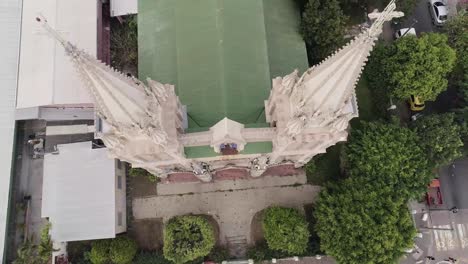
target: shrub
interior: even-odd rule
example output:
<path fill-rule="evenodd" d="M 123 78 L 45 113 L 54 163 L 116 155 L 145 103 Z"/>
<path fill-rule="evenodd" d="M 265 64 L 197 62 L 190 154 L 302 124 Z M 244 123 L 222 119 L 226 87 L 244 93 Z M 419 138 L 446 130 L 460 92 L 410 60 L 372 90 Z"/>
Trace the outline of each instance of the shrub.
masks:
<path fill-rule="evenodd" d="M 145 177 L 151 182 L 158 182 L 158 178 L 159 179 L 156 175 L 154 175 L 144 169 L 140 168 L 130 168 L 129 172 L 129 176 L 132 177 Z"/>
<path fill-rule="evenodd" d="M 137 252 L 137 246 L 135 241 L 125 236 L 121 236 L 112 240 L 110 244 L 110 258 L 114 264 L 126 264 L 131 263 L 132 260 L 135 256 Z"/>
<path fill-rule="evenodd" d="M 166 225 L 164 231 L 164 246 L 163 250 L 165 258 L 176 263 L 184 263 L 202 257 L 207 256 L 211 251 L 215 245 L 215 241 L 213 229 L 206 219 L 199 216 L 179 216 L 171 219 Z"/>
<path fill-rule="evenodd" d="M 103 264 L 108 262 L 109 260 L 109 256 L 110 240 L 97 240 L 92 243 L 92 247 L 90 253 L 89 251 L 88 257 L 91 263 L 94 264 Z"/>
<path fill-rule="evenodd" d="M 270 249 L 282 251 L 292 254 L 301 254 L 305 252 L 307 248 L 308 240 L 310 235 L 307 223 L 304 216 L 300 214 L 297 210 L 291 208 L 273 207 L 269 207 L 265 212 L 262 225 L 265 236 L 265 238 Z"/>
<path fill-rule="evenodd" d="M 53 244 L 53 243 L 49 234 L 50 229 L 52 225 L 48 222 L 43 228 L 41 231 L 40 236 L 40 242 L 37 249 L 38 254 L 41 263 L 48 263 L 49 261 L 52 257 L 52 252 L 54 251 Z"/>
<path fill-rule="evenodd" d="M 252 247 L 250 247 L 247 251 L 247 258 L 252 259 L 256 262 L 260 262 L 266 260 L 270 260 L 273 258 L 277 258 L 277 259 L 289 257 L 291 256 L 288 253 L 280 251 L 276 251 L 269 248 L 266 242 L 261 242 L 256 245 Z"/>
<path fill-rule="evenodd" d="M 218 263 L 222 263 L 221 262 L 229 259 L 230 257 L 228 250 L 224 248 L 219 247 L 215 247 L 207 257 L 208 260 Z"/>
<path fill-rule="evenodd" d="M 159 252 L 140 252 L 135 258 L 133 261 L 133 264 L 173 264 L 172 262 L 164 258 L 164 256 Z"/>

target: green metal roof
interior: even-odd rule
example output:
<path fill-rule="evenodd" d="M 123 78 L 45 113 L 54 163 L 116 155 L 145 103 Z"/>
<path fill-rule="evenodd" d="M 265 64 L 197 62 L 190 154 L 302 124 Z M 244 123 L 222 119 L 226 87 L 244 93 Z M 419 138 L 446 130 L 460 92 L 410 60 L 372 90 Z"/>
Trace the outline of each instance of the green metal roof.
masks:
<path fill-rule="evenodd" d="M 294 0 L 139 0 L 139 77 L 143 79 L 147 77 L 166 83 L 174 84 L 181 101 L 187 107 L 190 129 L 210 127 L 225 117 L 244 124 L 265 123 L 264 102 L 268 97 L 272 78 L 288 74 L 296 68 L 304 71 L 307 67 L 307 57 L 304 43 L 298 31 L 299 12 Z"/>
<path fill-rule="evenodd" d="M 221 156 L 223 154 L 219 154 L 214 151 L 213 147 L 206 145 L 208 146 L 204 146 L 184 147 L 184 151 L 187 158 L 201 158 Z M 246 144 L 243 151 L 239 152 L 239 154 L 249 154 L 272 153 L 272 144 L 271 140 L 266 142 L 251 142 Z"/>

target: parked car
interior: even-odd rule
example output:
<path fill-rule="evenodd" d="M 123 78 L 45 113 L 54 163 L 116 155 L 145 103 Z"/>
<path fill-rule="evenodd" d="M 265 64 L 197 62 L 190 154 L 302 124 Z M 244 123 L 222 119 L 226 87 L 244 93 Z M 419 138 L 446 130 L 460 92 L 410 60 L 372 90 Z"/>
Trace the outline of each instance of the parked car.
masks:
<path fill-rule="evenodd" d="M 427 204 L 430 206 L 438 206 L 443 204 L 442 196 L 440 188 L 440 183 L 439 179 L 433 179 L 428 187 L 428 189 L 426 193 Z"/>
<path fill-rule="evenodd" d="M 404 36 L 417 36 L 415 28 L 403 28 L 398 30 L 395 33 L 395 38 L 398 39 Z"/>
<path fill-rule="evenodd" d="M 410 110 L 414 112 L 419 112 L 425 109 L 425 104 L 423 100 L 417 96 L 411 95 L 409 101 L 408 101 L 410 106 Z"/>
<path fill-rule="evenodd" d="M 433 24 L 437 26 L 442 26 L 447 20 L 448 16 L 448 10 L 447 6 L 444 1 L 438 0 L 429 0 L 428 4 L 430 15 L 431 15 Z"/>

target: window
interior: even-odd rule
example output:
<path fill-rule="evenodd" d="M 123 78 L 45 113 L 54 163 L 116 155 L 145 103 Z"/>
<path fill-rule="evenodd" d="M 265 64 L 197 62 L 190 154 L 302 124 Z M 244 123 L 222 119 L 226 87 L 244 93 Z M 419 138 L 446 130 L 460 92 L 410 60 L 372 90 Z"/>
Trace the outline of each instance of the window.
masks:
<path fill-rule="evenodd" d="M 117 167 L 119 170 L 122 169 L 122 163 L 118 158 L 117 160 Z"/>
<path fill-rule="evenodd" d="M 122 189 L 122 176 L 118 176 L 117 179 L 117 185 L 118 189 Z"/>
<path fill-rule="evenodd" d="M 118 212 L 117 217 L 118 218 L 117 221 L 118 226 L 122 226 L 122 213 L 120 212 Z"/>
<path fill-rule="evenodd" d="M 434 8 L 436 16 L 437 17 L 439 17 L 439 11 L 436 5 Z"/>

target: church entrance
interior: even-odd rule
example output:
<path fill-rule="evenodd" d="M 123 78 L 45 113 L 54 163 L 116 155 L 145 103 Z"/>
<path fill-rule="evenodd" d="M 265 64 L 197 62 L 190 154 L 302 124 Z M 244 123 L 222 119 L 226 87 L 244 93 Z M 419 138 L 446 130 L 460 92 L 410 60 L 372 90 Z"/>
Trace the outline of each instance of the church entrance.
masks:
<path fill-rule="evenodd" d="M 223 143 L 225 144 L 221 144 L 220 148 L 222 155 L 234 155 L 238 154 L 237 145 L 238 144 L 232 143 Z"/>

